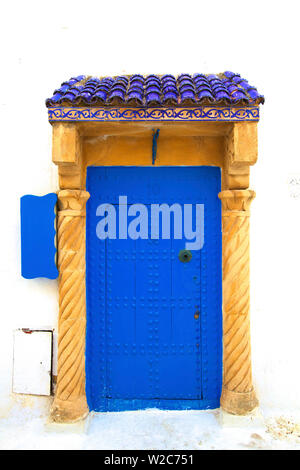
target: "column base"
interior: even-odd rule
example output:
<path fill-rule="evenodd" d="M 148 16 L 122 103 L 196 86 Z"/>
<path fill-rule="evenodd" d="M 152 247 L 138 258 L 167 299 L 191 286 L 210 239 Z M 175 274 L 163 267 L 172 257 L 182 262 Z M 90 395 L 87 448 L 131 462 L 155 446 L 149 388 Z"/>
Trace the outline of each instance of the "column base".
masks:
<path fill-rule="evenodd" d="M 254 389 L 249 392 L 239 392 L 231 391 L 223 387 L 220 403 L 223 410 L 231 414 L 238 415 L 245 415 L 252 412 L 256 408 L 258 407 L 258 401 Z"/>
<path fill-rule="evenodd" d="M 74 423 L 78 421 L 82 420 L 86 418 L 89 412 L 85 396 L 83 396 L 74 401 L 65 401 L 55 398 L 51 409 L 50 418 L 53 422 L 60 423 Z"/>

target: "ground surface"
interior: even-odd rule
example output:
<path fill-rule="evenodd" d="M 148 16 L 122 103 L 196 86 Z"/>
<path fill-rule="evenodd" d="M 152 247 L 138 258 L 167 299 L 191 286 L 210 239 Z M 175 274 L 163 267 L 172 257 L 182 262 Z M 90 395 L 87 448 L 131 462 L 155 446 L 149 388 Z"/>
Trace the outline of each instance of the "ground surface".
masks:
<path fill-rule="evenodd" d="M 252 420 L 248 418 L 240 420 L 226 416 L 222 418 L 219 410 L 207 411 L 169 411 L 151 410 L 116 413 L 102 413 L 91 415 L 85 425 L 67 426 L 54 426 L 47 424 L 47 418 L 48 406 L 39 407 L 20 401 L 14 404 L 0 420 L 0 449 L 147 449 L 151 450 L 202 449 L 300 449 L 300 423 L 289 415 L 271 412 L 262 412 Z"/>

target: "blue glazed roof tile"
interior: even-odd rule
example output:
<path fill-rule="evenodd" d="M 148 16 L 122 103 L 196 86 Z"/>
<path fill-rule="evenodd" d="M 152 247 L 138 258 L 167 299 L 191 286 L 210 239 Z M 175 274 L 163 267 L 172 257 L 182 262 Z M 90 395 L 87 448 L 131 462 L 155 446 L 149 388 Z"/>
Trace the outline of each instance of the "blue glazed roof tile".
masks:
<path fill-rule="evenodd" d="M 172 107 L 205 105 L 226 106 L 253 106 L 264 102 L 264 97 L 245 79 L 236 73 L 226 71 L 221 74 L 207 74 L 195 73 L 194 75 L 182 74 L 177 77 L 171 74 L 159 75 L 152 74 L 147 76 L 136 74 L 128 76 L 104 77 L 87 77 L 80 75 L 62 83 L 60 87 L 55 90 L 52 97 L 46 100 L 46 107 L 65 106 L 126 106 L 147 107 L 172 106 Z"/>

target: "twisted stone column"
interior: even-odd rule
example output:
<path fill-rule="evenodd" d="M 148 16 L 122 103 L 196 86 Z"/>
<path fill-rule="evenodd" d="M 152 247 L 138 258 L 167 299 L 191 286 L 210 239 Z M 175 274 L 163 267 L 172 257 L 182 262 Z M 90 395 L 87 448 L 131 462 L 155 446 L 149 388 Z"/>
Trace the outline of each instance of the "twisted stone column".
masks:
<path fill-rule="evenodd" d="M 86 220 L 86 203 L 89 197 L 89 192 L 78 190 L 63 190 L 58 193 L 58 222 L 57 226 L 58 240 L 59 297 L 58 351 L 58 369 L 56 393 L 52 409 L 52 419 L 57 422 L 73 422 L 86 416 L 88 412 L 85 390 L 85 335 L 86 321 L 85 246 Z"/>
<path fill-rule="evenodd" d="M 253 387 L 252 380 L 249 307 L 250 295 L 249 264 L 249 206 L 255 196 L 255 192 L 250 190 L 228 190 L 220 192 L 219 196 L 222 202 L 223 272 L 223 384 L 221 400 L 221 407 L 229 413 L 242 415 L 252 411 L 258 404 Z"/>

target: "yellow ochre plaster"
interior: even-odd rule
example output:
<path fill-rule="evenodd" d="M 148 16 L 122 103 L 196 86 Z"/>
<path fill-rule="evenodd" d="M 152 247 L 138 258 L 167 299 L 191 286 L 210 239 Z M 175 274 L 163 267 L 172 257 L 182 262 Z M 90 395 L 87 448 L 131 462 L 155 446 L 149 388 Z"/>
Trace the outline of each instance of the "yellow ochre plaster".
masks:
<path fill-rule="evenodd" d="M 116 122 L 53 122 L 53 162 L 58 165 L 60 191 L 58 195 L 59 204 L 58 221 L 59 315 L 58 371 L 56 392 L 52 413 L 52 419 L 59 422 L 71 422 L 85 417 L 88 412 L 85 393 L 85 368 L 84 361 L 86 310 L 85 297 L 85 207 L 89 194 L 85 191 L 86 169 L 88 165 L 111 166 L 152 166 L 152 140 L 153 130 L 160 129 L 159 143 L 156 162 L 156 166 L 188 166 L 209 165 L 221 167 L 222 173 L 222 191 L 219 196 L 222 202 L 223 260 L 223 385 L 221 403 L 223 409 L 233 414 L 245 414 L 253 410 L 258 404 L 252 383 L 250 344 L 249 287 L 249 207 L 255 193 L 249 189 L 249 168 L 257 161 L 257 122 L 251 122 Z M 76 230 L 76 237 L 71 236 Z"/>

